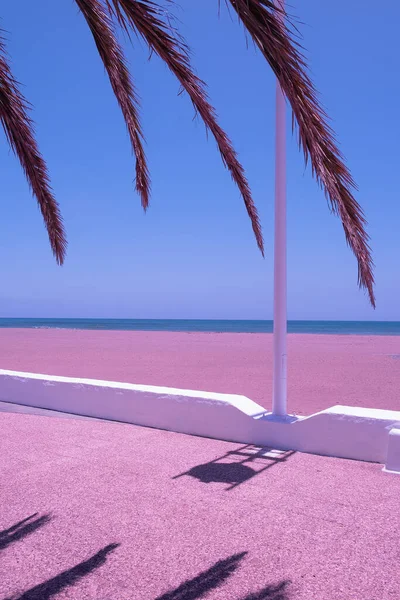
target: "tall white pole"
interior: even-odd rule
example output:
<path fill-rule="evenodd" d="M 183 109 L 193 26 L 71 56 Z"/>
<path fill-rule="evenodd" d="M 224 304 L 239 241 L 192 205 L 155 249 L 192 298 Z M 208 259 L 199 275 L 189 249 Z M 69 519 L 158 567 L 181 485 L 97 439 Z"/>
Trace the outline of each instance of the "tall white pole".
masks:
<path fill-rule="evenodd" d="M 278 81 L 277 83 L 276 92 L 276 103 L 275 190 L 275 220 L 274 243 L 274 317 L 273 340 L 273 406 L 272 411 L 275 416 L 287 416 L 287 278 L 286 239 L 286 108 L 285 99 Z M 276 5 L 283 8 L 285 0 L 275 0 Z"/>

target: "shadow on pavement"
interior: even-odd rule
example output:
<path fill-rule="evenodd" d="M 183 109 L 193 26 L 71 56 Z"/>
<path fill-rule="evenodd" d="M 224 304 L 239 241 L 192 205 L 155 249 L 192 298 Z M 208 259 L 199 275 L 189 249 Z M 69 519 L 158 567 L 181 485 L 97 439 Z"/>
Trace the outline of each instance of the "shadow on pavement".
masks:
<path fill-rule="evenodd" d="M 193 477 L 204 483 L 210 483 L 214 482 L 231 484 L 226 489 L 227 491 L 234 488 L 275 465 L 284 462 L 296 452 L 292 451 L 282 451 L 269 448 L 262 448 L 251 445 L 244 445 L 235 450 L 229 451 L 224 455 L 204 464 L 198 465 L 186 472 L 173 477 L 174 480 L 185 475 Z M 260 464 L 264 465 L 260 468 L 251 468 Z M 219 462 L 229 458 L 231 462 Z M 252 463 L 252 467 L 248 466 L 248 463 Z"/>
<path fill-rule="evenodd" d="M 156 598 L 156 600 L 196 600 L 204 596 L 224 583 L 238 568 L 241 561 L 247 553 L 244 552 L 233 555 L 226 559 L 219 561 L 208 570 L 201 573 L 194 578 L 185 582 L 176 589 Z"/>
<path fill-rule="evenodd" d="M 115 423 L 117 421 L 113 421 L 105 419 L 99 419 L 92 417 L 48 409 L 44 409 L 27 405 L 22 405 L 0 400 L 0 413 L 26 414 L 50 417 L 71 419 L 88 420 L 103 422 Z"/>
<path fill-rule="evenodd" d="M 222 585 L 238 568 L 242 559 L 246 556 L 247 552 L 243 552 L 234 555 L 226 559 L 219 561 L 209 569 L 201 573 L 193 579 L 186 581 L 177 588 L 162 595 L 157 597 L 156 600 L 197 600 L 209 595 L 208 593 Z M 289 581 L 283 581 L 276 585 L 269 585 L 240 599 L 241 600 L 289 600 L 288 592 L 287 588 L 290 583 Z"/>
<path fill-rule="evenodd" d="M 276 585 L 269 585 L 257 592 L 253 593 L 240 600 L 289 600 L 288 589 L 287 589 L 291 582 L 289 581 L 283 581 Z"/>
<path fill-rule="evenodd" d="M 106 561 L 108 554 L 117 548 L 120 544 L 110 544 L 98 552 L 89 559 L 80 563 L 72 568 L 63 572 L 51 579 L 28 590 L 19 596 L 6 599 L 4 600 L 48 600 L 59 593 L 66 588 L 74 585 L 81 579 L 89 574 L 96 569 L 103 565 Z"/>
<path fill-rule="evenodd" d="M 15 524 L 11 527 L 0 532 L 0 551 L 12 543 L 20 540 L 31 534 L 51 520 L 50 515 L 44 515 L 35 519 L 38 513 L 34 513 L 34 514 Z"/>

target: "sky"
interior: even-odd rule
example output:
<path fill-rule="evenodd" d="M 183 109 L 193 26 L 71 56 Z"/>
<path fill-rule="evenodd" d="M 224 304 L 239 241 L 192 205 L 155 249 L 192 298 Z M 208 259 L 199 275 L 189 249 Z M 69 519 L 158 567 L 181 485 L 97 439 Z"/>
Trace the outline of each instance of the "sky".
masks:
<path fill-rule="evenodd" d="M 122 40 L 141 101 L 141 115 L 152 182 L 151 206 L 145 215 L 134 187 L 134 163 L 124 123 L 85 21 L 72 0 L 37 0 L 28 3 L 4 2 L 1 19 L 13 71 L 31 105 L 40 149 L 47 161 L 53 188 L 64 217 L 69 246 L 65 266 L 56 266 L 36 202 L 2 132 L 0 146 L 1 207 L 0 234 L 1 278 L 0 317 L 36 317 L 272 319 L 273 283 L 274 124 L 275 80 L 267 63 L 246 39 L 243 29 L 222 3 L 218 14 L 218 0 L 179 0 L 180 9 L 175 8 L 181 31 L 192 48 L 192 61 L 198 75 L 207 82 L 209 95 L 222 125 L 232 140 L 245 169 L 261 219 L 265 239 L 266 259 L 260 254 L 240 195 L 223 165 L 213 137 L 207 136 L 187 97 L 179 94 L 179 85 L 165 65 L 137 40 Z M 287 192 L 288 196 L 288 315 L 289 319 L 400 320 L 400 245 L 399 160 L 400 116 L 400 81 L 398 74 L 400 3 L 389 0 L 378 11 L 373 0 L 334 0 L 291 0 L 290 12 L 298 18 L 311 74 L 357 185 L 357 197 L 366 214 L 375 264 L 377 310 L 370 308 L 366 294 L 357 288 L 357 264 L 346 244 L 340 220 L 331 214 L 322 190 L 316 185 L 291 133 L 291 114 L 288 108 Z"/>

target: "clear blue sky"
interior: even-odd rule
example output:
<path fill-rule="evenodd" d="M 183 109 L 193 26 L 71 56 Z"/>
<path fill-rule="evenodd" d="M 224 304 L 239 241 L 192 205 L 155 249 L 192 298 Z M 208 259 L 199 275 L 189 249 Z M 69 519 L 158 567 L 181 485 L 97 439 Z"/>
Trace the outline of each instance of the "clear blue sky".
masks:
<path fill-rule="evenodd" d="M 2 26 L 6 31 L 14 71 L 32 105 L 41 150 L 47 160 L 53 186 L 65 219 L 69 248 L 65 267 L 57 267 L 51 253 L 41 217 L 19 166 L 2 135 L 0 149 L 2 216 L 0 223 L 1 271 L 0 316 L 170 318 L 272 318 L 274 119 L 274 79 L 268 67 L 251 45 L 247 48 L 243 31 L 223 7 L 219 19 L 217 0 L 180 0 L 182 31 L 190 42 L 197 73 L 206 80 L 221 123 L 232 138 L 246 171 L 260 212 L 266 244 L 266 260 L 259 254 L 242 201 L 221 161 L 212 137 L 207 140 L 202 122 L 193 120 L 193 108 L 186 97 L 176 95 L 180 87 L 156 56 L 149 61 L 146 46 L 134 40 L 134 49 L 126 44 L 128 58 L 141 96 L 143 121 L 153 188 L 151 207 L 145 216 L 133 186 L 134 166 L 125 127 L 88 29 L 72 0 L 37 0 L 25 3 L 7 2 L 2 5 Z M 398 74 L 400 3 L 390 0 L 378 9 L 372 0 L 292 1 L 293 11 L 304 24 L 301 29 L 315 82 L 359 188 L 357 197 L 366 211 L 376 266 L 377 311 L 370 309 L 365 295 L 358 290 L 356 261 L 346 245 L 340 221 L 330 214 L 323 194 L 306 170 L 295 141 L 288 132 L 288 312 L 291 319 L 367 319 L 400 320 L 400 209 L 399 194 L 400 84 Z"/>

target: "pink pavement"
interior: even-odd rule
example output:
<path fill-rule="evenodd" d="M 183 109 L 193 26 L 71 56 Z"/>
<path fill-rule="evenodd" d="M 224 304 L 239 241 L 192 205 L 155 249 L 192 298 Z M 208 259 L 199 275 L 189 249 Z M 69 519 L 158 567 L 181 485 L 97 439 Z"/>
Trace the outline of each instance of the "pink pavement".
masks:
<path fill-rule="evenodd" d="M 53 330 L 2 329 L 0 335 L 0 368 L 36 372 L 48 374 L 114 380 L 139 384 L 165 386 L 208 391 L 243 394 L 270 410 L 272 391 L 272 336 L 268 334 L 235 334 Z M 290 335 L 288 343 L 288 410 L 297 414 L 310 414 L 337 404 L 400 410 L 400 337 L 311 335 Z"/>
<path fill-rule="evenodd" d="M 284 461 L 266 458 L 236 444 L 117 423 L 23 414 L 0 413 L 0 600 L 212 600 L 398 600 L 400 585 L 400 514 L 399 510 L 400 476 L 383 474 L 380 465 L 298 454 L 288 455 Z"/>

